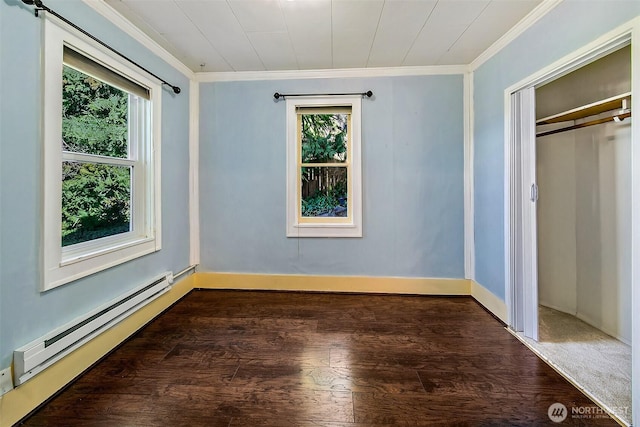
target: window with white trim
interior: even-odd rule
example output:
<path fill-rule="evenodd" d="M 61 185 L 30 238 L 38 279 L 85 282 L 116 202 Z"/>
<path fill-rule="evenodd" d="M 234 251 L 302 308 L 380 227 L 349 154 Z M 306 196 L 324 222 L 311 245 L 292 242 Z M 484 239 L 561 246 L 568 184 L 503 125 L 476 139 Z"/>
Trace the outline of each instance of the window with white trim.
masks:
<path fill-rule="evenodd" d="M 44 267 L 42 290 L 47 290 L 158 250 L 161 246 L 159 214 L 159 165 L 160 85 L 78 33 L 49 17 L 45 20 L 44 57 L 44 147 Z"/>
<path fill-rule="evenodd" d="M 292 97 L 286 99 L 287 121 L 287 237 L 362 237 L 361 138 L 361 97 Z"/>

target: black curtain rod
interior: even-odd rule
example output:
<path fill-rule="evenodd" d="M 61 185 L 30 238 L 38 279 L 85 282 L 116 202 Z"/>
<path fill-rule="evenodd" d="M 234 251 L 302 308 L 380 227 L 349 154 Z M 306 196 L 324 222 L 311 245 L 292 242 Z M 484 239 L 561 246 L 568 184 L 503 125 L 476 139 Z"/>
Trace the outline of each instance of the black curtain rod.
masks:
<path fill-rule="evenodd" d="M 294 97 L 325 96 L 337 96 L 356 95 L 365 96 L 369 98 L 373 96 L 373 92 L 370 90 L 366 92 L 346 93 L 340 93 L 318 94 L 282 94 L 277 92 L 273 95 L 276 100 L 282 98 L 290 97 Z"/>
<path fill-rule="evenodd" d="M 37 18 L 39 15 L 39 11 L 46 11 L 82 33 L 127 61 L 159 80 L 165 85 L 169 86 L 175 94 L 179 94 L 181 91 L 180 87 L 171 84 L 166 81 L 131 59 L 118 51 L 101 40 L 86 31 L 43 4 L 42 0 L 22 0 L 23 3 L 35 7 L 34 13 Z"/>

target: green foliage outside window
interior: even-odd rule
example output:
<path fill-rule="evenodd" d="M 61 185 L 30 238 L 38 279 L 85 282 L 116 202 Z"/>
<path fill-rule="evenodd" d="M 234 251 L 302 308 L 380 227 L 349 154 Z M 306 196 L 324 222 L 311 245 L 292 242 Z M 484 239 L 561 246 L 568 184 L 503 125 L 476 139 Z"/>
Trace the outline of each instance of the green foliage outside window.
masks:
<path fill-rule="evenodd" d="M 346 142 L 347 128 L 347 115 L 343 114 L 304 114 L 301 116 L 302 122 L 302 163 L 330 163 L 345 162 L 347 155 L 347 146 Z"/>
<path fill-rule="evenodd" d="M 347 159 L 347 130 L 348 116 L 344 114 L 303 114 L 301 118 L 302 122 L 301 149 L 302 163 L 306 165 L 301 169 L 302 185 L 301 215 L 305 217 L 330 216 L 347 216 L 347 176 L 345 167 L 320 167 L 311 165 L 322 163 L 333 163 L 338 164 L 345 163 Z"/>
<path fill-rule="evenodd" d="M 328 191 L 324 192 L 318 191 L 312 196 L 302 198 L 302 216 L 310 217 L 325 216 L 347 216 L 346 206 L 347 192 L 346 180 L 340 181 Z"/>
<path fill-rule="evenodd" d="M 129 167 L 79 162 L 64 162 L 62 170 L 62 245 L 65 246 L 129 231 L 130 227 L 131 171 Z M 63 70 L 63 107 L 62 130 L 62 150 L 73 152 L 121 158 L 128 157 L 128 93 L 66 66 Z"/>

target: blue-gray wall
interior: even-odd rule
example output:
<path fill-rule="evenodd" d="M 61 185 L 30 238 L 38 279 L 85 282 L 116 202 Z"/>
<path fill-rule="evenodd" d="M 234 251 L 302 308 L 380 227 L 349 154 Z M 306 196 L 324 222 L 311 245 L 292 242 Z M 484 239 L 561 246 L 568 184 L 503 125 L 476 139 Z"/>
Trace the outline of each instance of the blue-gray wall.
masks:
<path fill-rule="evenodd" d="M 634 0 L 579 1 L 565 0 L 514 41 L 474 71 L 474 174 L 475 244 L 476 281 L 504 300 L 505 296 L 504 229 L 504 92 L 507 88 L 596 39 L 610 30 L 640 14 L 640 1 Z"/>
<path fill-rule="evenodd" d="M 463 224 L 463 75 L 438 75 L 434 76 L 207 83 L 201 85 L 200 174 L 201 262 L 202 270 L 226 272 L 333 275 L 355 275 L 464 278 Z M 285 101 L 274 102 L 272 93 L 308 93 L 355 92 L 373 90 L 375 98 L 362 100 L 363 212 L 363 238 L 286 238 L 286 168 Z"/>
<path fill-rule="evenodd" d="M 10 365 L 13 350 L 167 270 L 176 272 L 189 265 L 188 186 L 188 134 L 189 88 L 188 79 L 120 31 L 79 0 L 56 1 L 49 6 L 111 44 L 169 81 L 182 87 L 183 93 L 175 97 L 168 91 L 163 92 L 162 115 L 162 228 L 163 247 L 161 251 L 43 293 L 39 292 L 41 264 L 42 220 L 42 147 L 40 123 L 42 118 L 41 79 L 41 20 L 34 17 L 31 7 L 25 7 L 20 0 L 0 0 L 0 269 L 0 369 Z"/>

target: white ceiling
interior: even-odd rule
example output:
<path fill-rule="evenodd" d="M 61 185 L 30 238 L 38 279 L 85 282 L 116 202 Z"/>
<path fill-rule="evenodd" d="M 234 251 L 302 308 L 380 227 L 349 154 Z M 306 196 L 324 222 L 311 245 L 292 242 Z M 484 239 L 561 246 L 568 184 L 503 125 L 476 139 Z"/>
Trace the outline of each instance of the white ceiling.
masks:
<path fill-rule="evenodd" d="M 354 68 L 469 64 L 543 0 L 104 0 L 195 72 L 205 71 L 210 72 Z"/>

